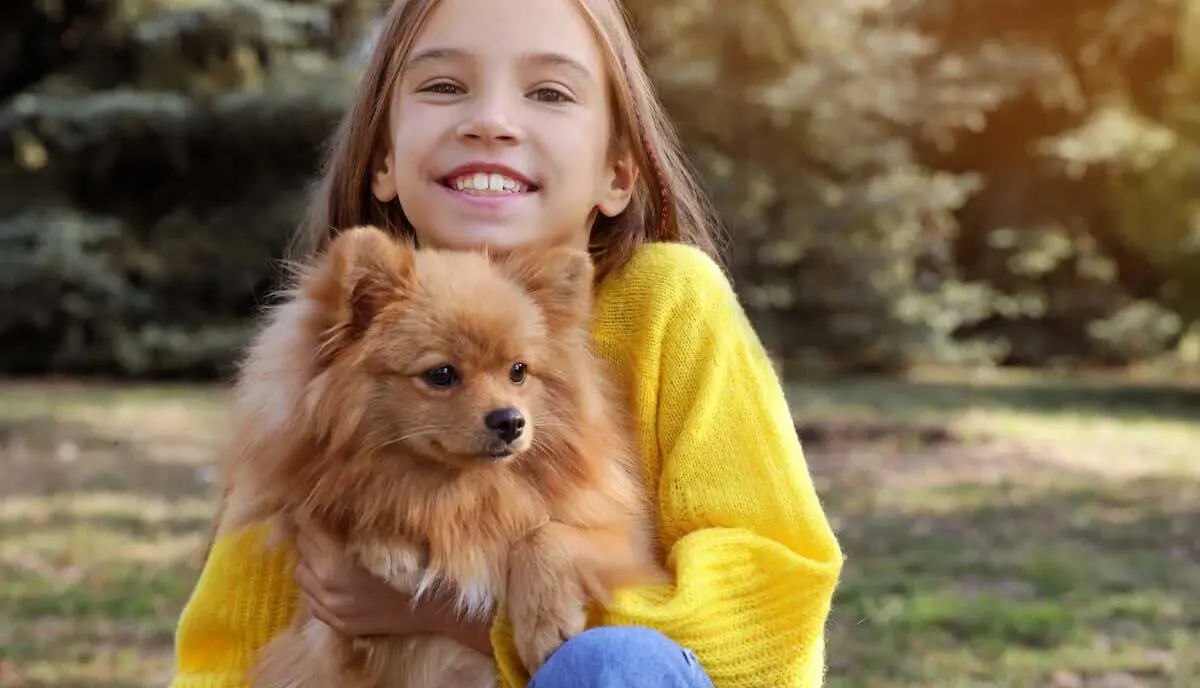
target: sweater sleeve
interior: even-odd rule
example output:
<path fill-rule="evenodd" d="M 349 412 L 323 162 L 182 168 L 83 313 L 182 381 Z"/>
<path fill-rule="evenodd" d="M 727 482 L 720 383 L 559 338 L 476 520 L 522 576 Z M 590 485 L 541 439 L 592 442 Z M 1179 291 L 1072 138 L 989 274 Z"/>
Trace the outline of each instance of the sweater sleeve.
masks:
<path fill-rule="evenodd" d="M 287 626 L 296 608 L 298 589 L 291 575 L 290 559 L 286 550 L 269 550 L 263 527 L 252 527 L 243 532 L 227 535 L 215 542 L 194 589 L 181 615 L 176 632 L 176 672 L 170 688 L 245 688 L 247 672 L 257 651 Z"/>
<path fill-rule="evenodd" d="M 660 533 L 677 580 L 673 588 L 636 588 L 620 591 L 605 612 L 604 624 L 653 626 L 695 652 L 717 688 L 772 686 L 814 688 L 822 684 L 824 672 L 824 630 L 842 564 L 842 555 L 812 482 L 784 393 L 768 357 L 726 278 L 711 261 L 697 253 L 686 259 L 689 268 L 656 280 L 660 294 L 671 293 L 648 320 L 642 354 L 650 358 L 638 366 L 658 366 L 657 375 L 641 375 L 642 380 L 657 380 L 657 388 L 640 396 L 657 398 L 656 429 L 651 433 L 659 454 Z"/>

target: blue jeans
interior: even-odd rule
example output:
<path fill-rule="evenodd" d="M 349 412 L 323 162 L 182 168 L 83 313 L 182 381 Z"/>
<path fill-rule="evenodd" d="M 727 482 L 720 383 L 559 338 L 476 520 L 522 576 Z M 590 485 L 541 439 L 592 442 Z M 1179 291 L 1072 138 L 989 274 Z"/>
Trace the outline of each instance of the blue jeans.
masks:
<path fill-rule="evenodd" d="M 588 630 L 566 642 L 552 655 L 532 678 L 529 688 L 712 688 L 712 683 L 692 652 L 655 630 L 639 627 L 600 627 Z"/>

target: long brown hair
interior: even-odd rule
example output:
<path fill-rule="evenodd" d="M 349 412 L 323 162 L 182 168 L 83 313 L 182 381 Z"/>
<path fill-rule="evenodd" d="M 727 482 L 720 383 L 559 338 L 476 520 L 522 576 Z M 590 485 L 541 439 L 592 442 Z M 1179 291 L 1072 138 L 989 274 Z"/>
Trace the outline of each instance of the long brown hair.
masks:
<path fill-rule="evenodd" d="M 719 224 L 643 65 L 635 43 L 629 18 L 618 0 L 576 0 L 592 27 L 606 60 L 611 84 L 616 150 L 632 152 L 640 178 L 628 208 L 615 218 L 597 214 L 589 240 L 599 279 L 625 264 L 639 246 L 651 242 L 679 242 L 699 247 L 715 259 L 722 259 Z M 375 44 L 352 103 L 330 141 L 324 168 L 292 248 L 301 258 L 320 250 L 336 232 L 361 224 L 372 224 L 400 233 L 412 234 L 412 228 L 397 201 L 382 205 L 373 196 L 370 183 L 372 165 L 387 136 L 386 126 L 391 90 L 420 30 L 438 0 L 395 0 L 383 18 Z"/>

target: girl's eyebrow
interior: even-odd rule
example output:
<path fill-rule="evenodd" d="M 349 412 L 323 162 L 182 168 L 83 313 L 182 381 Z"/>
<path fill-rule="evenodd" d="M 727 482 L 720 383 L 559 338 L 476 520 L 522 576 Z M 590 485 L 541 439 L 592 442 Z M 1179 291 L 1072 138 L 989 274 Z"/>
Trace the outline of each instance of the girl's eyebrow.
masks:
<path fill-rule="evenodd" d="M 558 53 L 546 52 L 539 52 L 537 53 L 530 53 L 523 56 L 523 60 L 535 64 L 554 66 L 564 66 L 576 72 L 581 76 L 590 80 L 593 76 L 592 71 L 586 66 L 577 60 L 567 55 Z"/>
<path fill-rule="evenodd" d="M 407 72 L 427 62 L 446 61 L 464 62 L 470 59 L 470 54 L 461 49 L 453 48 L 432 47 L 419 50 L 409 57 L 404 66 L 403 71 Z M 593 75 L 592 70 L 577 60 L 565 54 L 549 52 L 536 52 L 522 55 L 521 60 L 526 63 L 556 66 L 564 66 L 576 72 L 586 79 L 591 79 Z"/>
<path fill-rule="evenodd" d="M 466 52 L 458 49 L 450 48 L 438 48 L 434 47 L 420 50 L 411 55 L 403 67 L 403 71 L 409 71 L 426 62 L 432 62 L 444 60 L 451 61 L 462 61 L 466 60 L 468 56 Z"/>

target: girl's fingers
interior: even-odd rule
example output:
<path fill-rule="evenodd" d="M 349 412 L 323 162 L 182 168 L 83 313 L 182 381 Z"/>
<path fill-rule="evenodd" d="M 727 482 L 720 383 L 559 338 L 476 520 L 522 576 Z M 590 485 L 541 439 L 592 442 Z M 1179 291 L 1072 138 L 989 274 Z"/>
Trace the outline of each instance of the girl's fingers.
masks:
<path fill-rule="evenodd" d="M 332 628 L 340 633 L 349 634 L 348 625 L 344 619 L 331 611 L 318 601 L 309 597 L 306 602 L 309 614 Z"/>
<path fill-rule="evenodd" d="M 312 536 L 310 529 L 298 529 L 296 536 L 296 546 L 298 555 L 303 559 L 310 561 L 315 561 L 321 558 L 324 552 L 318 540 Z"/>
<path fill-rule="evenodd" d="M 304 596 L 303 602 L 307 605 L 310 614 L 328 625 L 341 632 L 346 632 L 347 620 L 344 614 L 340 613 L 339 597 L 330 593 L 310 567 L 306 563 L 302 563 L 296 567 L 295 576 L 296 581 Z"/>
<path fill-rule="evenodd" d="M 302 592 L 307 596 L 315 599 L 324 596 L 324 591 L 306 561 L 300 561 L 297 565 L 294 572 L 294 577 Z"/>
<path fill-rule="evenodd" d="M 297 538 L 296 550 L 297 554 L 297 571 L 301 566 L 307 569 L 313 583 L 319 586 L 322 591 L 336 591 L 341 589 L 344 576 L 342 574 L 339 562 L 335 555 L 323 548 L 318 540 L 301 532 Z"/>
<path fill-rule="evenodd" d="M 295 533 L 298 547 L 304 547 L 310 556 L 332 556 L 337 553 L 337 549 L 329 538 L 325 537 L 321 529 L 298 520 L 295 527 Z"/>
<path fill-rule="evenodd" d="M 327 608 L 332 609 L 338 609 L 340 605 L 336 603 L 341 597 L 338 592 L 330 584 L 328 575 L 322 573 L 320 569 L 313 566 L 307 562 L 302 562 L 296 567 L 295 578 L 302 591 L 308 596 Z"/>

